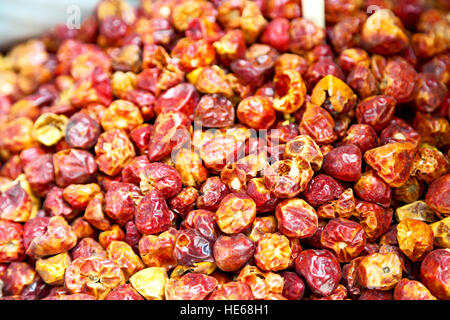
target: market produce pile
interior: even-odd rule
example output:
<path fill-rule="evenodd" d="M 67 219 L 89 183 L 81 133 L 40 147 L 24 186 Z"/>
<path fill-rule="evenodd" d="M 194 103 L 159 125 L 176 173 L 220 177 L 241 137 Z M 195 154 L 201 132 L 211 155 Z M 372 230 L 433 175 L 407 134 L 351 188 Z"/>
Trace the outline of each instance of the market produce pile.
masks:
<path fill-rule="evenodd" d="M 120 0 L 103 0 L 77 30 L 61 24 L 39 38 L 20 43 L 0 57 L 0 296 L 4 299 L 261 299 L 284 300 L 450 299 L 450 93 L 450 10 L 448 1 L 396 0 L 326 0 L 326 29 L 302 18 L 300 0 L 143 0 L 138 10 Z"/>

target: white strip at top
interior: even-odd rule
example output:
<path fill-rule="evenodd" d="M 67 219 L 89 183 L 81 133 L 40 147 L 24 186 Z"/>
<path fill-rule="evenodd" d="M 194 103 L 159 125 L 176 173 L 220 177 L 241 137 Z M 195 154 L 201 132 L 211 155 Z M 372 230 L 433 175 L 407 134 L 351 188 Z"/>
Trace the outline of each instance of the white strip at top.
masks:
<path fill-rule="evenodd" d="M 313 22 L 318 26 L 322 27 L 323 29 L 325 26 L 325 0 L 302 0 L 302 17 Z"/>

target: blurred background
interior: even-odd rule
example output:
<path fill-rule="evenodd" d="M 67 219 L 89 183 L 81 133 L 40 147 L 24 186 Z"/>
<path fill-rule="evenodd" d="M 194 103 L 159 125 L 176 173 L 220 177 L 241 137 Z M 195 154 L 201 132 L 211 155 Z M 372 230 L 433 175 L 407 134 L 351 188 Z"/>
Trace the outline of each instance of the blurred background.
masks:
<path fill-rule="evenodd" d="M 56 24 L 68 24 L 75 23 L 77 19 L 80 23 L 93 12 L 100 0 L 0 0 L 0 50 L 4 51 L 16 43 L 40 35 L 49 30 Z M 403 7 L 405 12 L 414 12 L 414 7 L 410 3 L 416 3 L 429 4 L 447 11 L 450 10 L 450 0 L 352 0 L 359 4 L 382 6 L 383 3 L 393 7 L 398 9 Z M 325 15 L 327 15 L 327 6 L 330 14 L 336 11 L 335 5 L 340 1 L 332 0 L 302 0 L 303 16 L 308 19 L 313 20 L 316 24 L 321 25 L 324 20 L 323 11 L 325 6 Z M 141 1 L 146 2 L 151 2 L 151 0 L 126 0 L 131 5 L 137 7 Z M 252 0 L 258 2 L 263 3 L 270 0 Z M 221 0 L 209 0 L 217 3 Z M 310 14 L 308 17 L 307 10 L 308 6 Z"/>
<path fill-rule="evenodd" d="M 51 28 L 58 23 L 76 23 L 77 18 L 81 21 L 92 13 L 99 0 L 0 0 L 0 49 L 4 49 L 19 41 L 40 35 Z M 128 0 L 128 3 L 136 7 L 139 3 L 139 0 Z"/>

